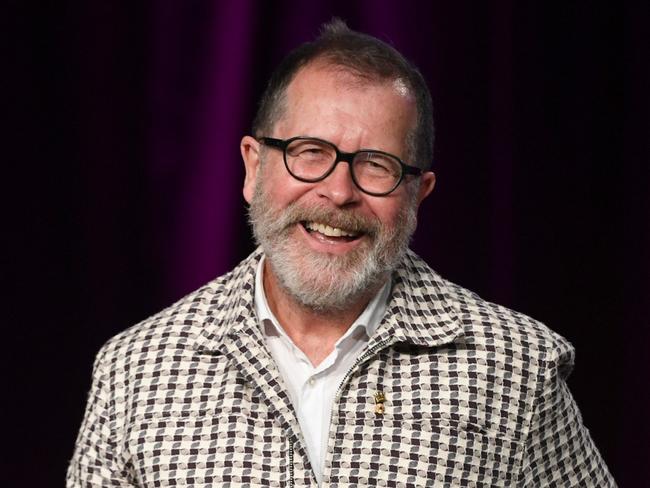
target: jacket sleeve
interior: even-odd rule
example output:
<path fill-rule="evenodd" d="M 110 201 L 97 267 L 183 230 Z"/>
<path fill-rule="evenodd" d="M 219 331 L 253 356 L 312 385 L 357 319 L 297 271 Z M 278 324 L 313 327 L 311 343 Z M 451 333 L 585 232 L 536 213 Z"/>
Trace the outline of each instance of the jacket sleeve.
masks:
<path fill-rule="evenodd" d="M 131 487 L 136 486 L 130 464 L 123 459 L 120 445 L 116 435 L 120 418 L 115 409 L 117 392 L 114 387 L 114 381 L 104 362 L 103 355 L 100 351 L 94 364 L 92 385 L 85 413 L 77 439 L 74 453 L 67 472 L 67 488 L 114 487 Z"/>
<path fill-rule="evenodd" d="M 543 487 L 547 486 L 566 487 L 585 486 L 603 488 L 616 487 L 616 484 L 592 439 L 587 428 L 583 424 L 580 412 L 566 384 L 566 379 L 572 369 L 574 353 L 572 346 L 562 339 L 559 355 L 549 361 L 545 369 L 546 375 L 539 387 L 528 434 L 524 447 L 523 457 L 517 486 L 526 487 Z"/>

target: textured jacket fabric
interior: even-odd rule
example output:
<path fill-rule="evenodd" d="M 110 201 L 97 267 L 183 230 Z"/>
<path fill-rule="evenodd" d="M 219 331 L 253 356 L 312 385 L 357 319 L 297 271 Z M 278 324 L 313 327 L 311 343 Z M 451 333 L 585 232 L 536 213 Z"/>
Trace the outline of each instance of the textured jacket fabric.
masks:
<path fill-rule="evenodd" d="M 590 437 L 564 381 L 572 368 L 573 350 L 568 342 L 533 319 L 479 299 L 477 295 L 444 280 L 411 252 L 393 275 L 393 288 L 386 315 L 357 362 L 341 384 L 334 403 L 322 486 L 417 486 L 510 487 L 565 486 L 607 487 L 616 486 Z M 87 408 L 67 475 L 67 487 L 262 486 L 316 486 L 294 409 L 262 337 L 253 304 L 256 265 L 262 255 L 259 249 L 230 273 L 211 282 L 169 308 L 111 339 L 97 356 Z M 384 392 L 384 414 L 376 414 L 374 393 Z"/>

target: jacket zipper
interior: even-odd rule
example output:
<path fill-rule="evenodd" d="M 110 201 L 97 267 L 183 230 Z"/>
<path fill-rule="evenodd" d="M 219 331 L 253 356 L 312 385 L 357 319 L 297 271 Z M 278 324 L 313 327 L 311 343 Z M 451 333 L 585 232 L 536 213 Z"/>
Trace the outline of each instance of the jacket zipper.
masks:
<path fill-rule="evenodd" d="M 392 338 L 387 338 L 366 351 L 364 354 L 359 357 L 348 371 L 339 385 L 335 398 L 338 399 L 341 390 L 343 386 L 347 381 L 349 377 L 356 367 L 374 354 L 377 350 L 381 349 L 390 342 L 392 341 Z"/>
<path fill-rule="evenodd" d="M 294 443 L 292 438 L 290 436 L 289 441 L 289 485 L 288 483 L 289 488 L 293 488 L 294 486 Z"/>

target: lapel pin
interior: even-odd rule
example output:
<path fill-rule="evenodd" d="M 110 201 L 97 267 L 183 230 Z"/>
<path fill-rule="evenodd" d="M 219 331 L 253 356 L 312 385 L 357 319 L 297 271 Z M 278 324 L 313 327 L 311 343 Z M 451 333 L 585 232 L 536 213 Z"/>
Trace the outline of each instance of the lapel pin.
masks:
<path fill-rule="evenodd" d="M 384 395 L 383 391 L 377 391 L 374 395 L 375 407 L 374 411 L 376 415 L 383 415 L 385 412 L 385 407 L 384 403 L 386 399 L 385 395 Z"/>

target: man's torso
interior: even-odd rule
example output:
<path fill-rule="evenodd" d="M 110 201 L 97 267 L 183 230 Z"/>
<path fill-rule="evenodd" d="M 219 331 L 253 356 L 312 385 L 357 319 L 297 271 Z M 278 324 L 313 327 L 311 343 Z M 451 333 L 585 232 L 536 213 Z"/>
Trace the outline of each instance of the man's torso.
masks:
<path fill-rule="evenodd" d="M 334 400 L 322 485 L 427 486 L 512 486 L 516 483 L 535 406 L 549 371 L 570 367 L 572 351 L 568 343 L 532 319 L 480 300 L 476 295 L 442 281 L 411 253 L 395 277 L 395 288 L 385 318 L 356 365 L 349 370 Z M 252 305 L 256 253 L 228 276 L 219 279 L 166 310 L 109 341 L 98 358 L 96 373 L 108 395 L 103 419 L 129 478 L 140 486 L 215 486 L 248 484 L 264 486 L 305 486 L 315 484 L 297 419 L 278 370 L 263 341 Z M 91 478 L 88 473 L 99 466 L 72 466 L 68 477 Z M 375 393 L 384 395 L 383 412 L 377 412 Z M 93 440 L 80 438 L 78 450 Z"/>

